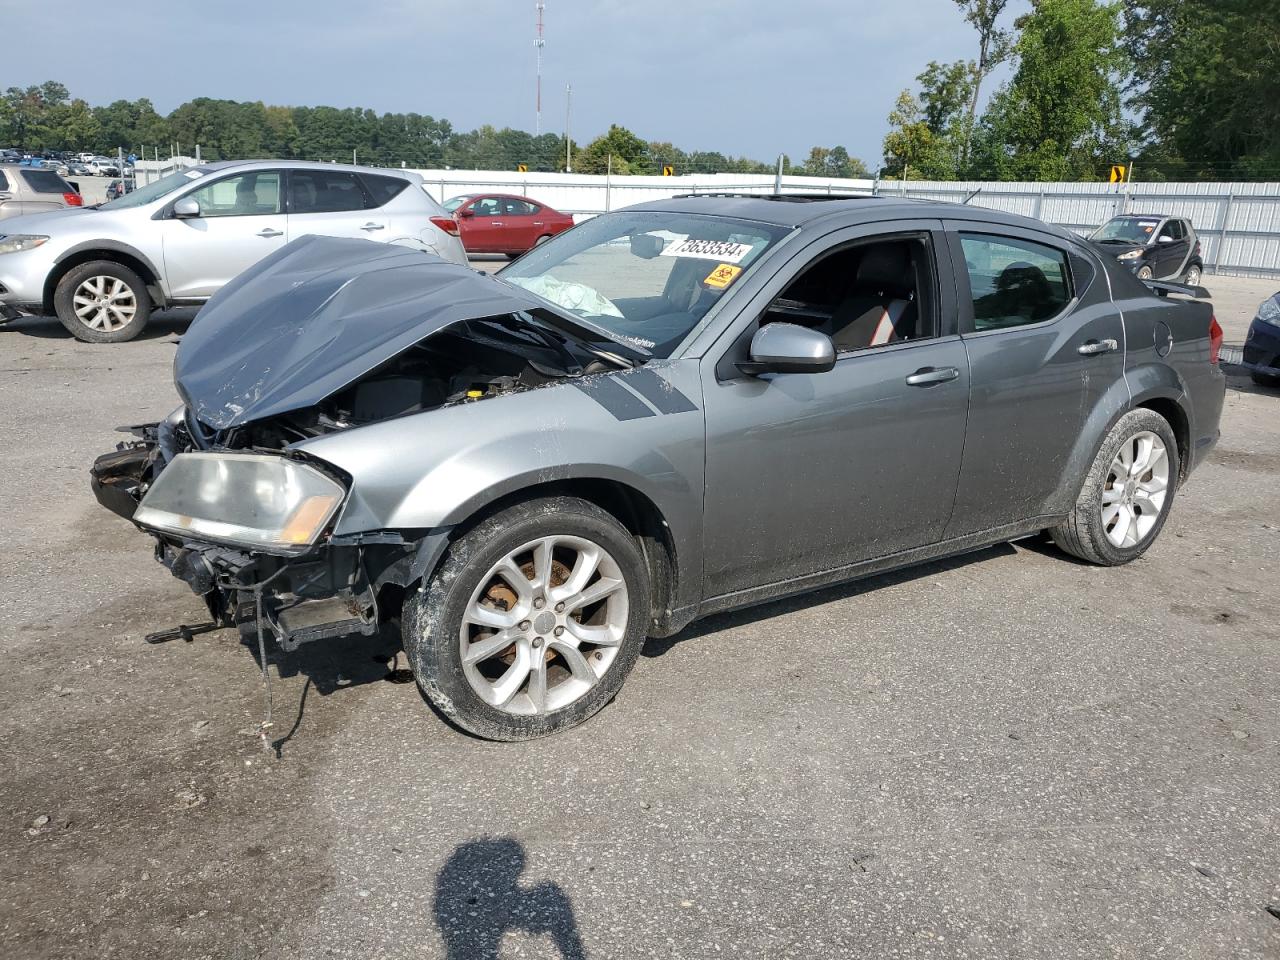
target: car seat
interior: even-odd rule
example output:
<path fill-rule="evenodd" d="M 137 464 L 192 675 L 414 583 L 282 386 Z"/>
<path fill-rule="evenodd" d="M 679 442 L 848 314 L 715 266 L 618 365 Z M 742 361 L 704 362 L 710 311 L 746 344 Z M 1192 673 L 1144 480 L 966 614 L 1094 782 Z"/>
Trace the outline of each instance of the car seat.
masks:
<path fill-rule="evenodd" d="M 868 248 L 860 259 L 851 290 L 834 311 L 832 320 L 833 340 L 838 351 L 858 350 L 916 336 L 918 320 L 915 268 L 910 244 L 905 241 L 880 244 Z"/>

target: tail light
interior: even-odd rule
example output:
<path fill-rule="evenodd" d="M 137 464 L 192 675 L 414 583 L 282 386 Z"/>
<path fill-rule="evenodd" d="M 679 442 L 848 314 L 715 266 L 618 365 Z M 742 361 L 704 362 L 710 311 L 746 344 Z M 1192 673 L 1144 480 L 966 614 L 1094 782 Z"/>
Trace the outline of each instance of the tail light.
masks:
<path fill-rule="evenodd" d="M 451 217 L 446 217 L 432 216 L 429 221 L 436 227 L 453 236 L 459 236 L 459 227 L 457 222 Z"/>
<path fill-rule="evenodd" d="M 81 195 L 73 190 L 62 194 L 64 202 L 69 206 L 79 207 L 83 205 L 83 201 Z"/>
<path fill-rule="evenodd" d="M 1209 359 L 1211 364 L 1216 365 L 1219 363 L 1219 355 L 1224 337 L 1224 333 L 1215 316 L 1211 316 L 1211 320 L 1209 328 L 1209 336 L 1210 340 L 1209 349 Z"/>

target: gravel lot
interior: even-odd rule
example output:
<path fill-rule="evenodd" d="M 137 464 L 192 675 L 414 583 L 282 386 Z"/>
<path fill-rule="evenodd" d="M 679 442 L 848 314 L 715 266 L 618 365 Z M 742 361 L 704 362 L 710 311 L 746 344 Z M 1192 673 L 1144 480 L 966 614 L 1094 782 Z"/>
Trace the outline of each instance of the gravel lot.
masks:
<path fill-rule="evenodd" d="M 160 418 L 176 404 L 168 370 L 183 317 L 164 317 L 134 343 L 96 348 L 68 340 L 55 320 L 0 326 L 0 468 L 6 478 L 1 543 L 0 641 L 9 658 L 0 685 L 0 949 L 3 957 L 329 958 L 652 957 L 1280 957 L 1280 847 L 1280 644 L 1276 625 L 1280 395 L 1231 376 L 1220 446 L 1180 495 L 1161 541 L 1144 560 L 1114 571 L 1082 566 L 1039 544 L 1009 546 L 696 624 L 674 641 L 652 642 L 618 700 L 590 723 L 558 738 L 514 746 L 475 742 L 440 723 L 411 684 L 385 682 L 392 642 L 319 644 L 272 660 L 278 758 L 252 736 L 264 705 L 253 654 L 227 631 L 152 648 L 141 643 L 148 630 L 204 619 L 200 601 L 152 561 L 148 539 L 92 502 L 85 471 L 94 456 L 115 444 L 114 425 Z M 1269 284 L 1208 277 L 1229 342 L 1237 344 Z"/>

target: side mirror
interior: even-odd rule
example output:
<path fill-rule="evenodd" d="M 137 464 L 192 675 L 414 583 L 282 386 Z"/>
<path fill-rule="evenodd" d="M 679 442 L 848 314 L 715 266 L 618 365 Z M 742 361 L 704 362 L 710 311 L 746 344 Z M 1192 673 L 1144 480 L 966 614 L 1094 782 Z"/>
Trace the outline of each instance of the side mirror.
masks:
<path fill-rule="evenodd" d="M 653 259 L 660 255 L 666 244 L 660 236 L 648 233 L 630 236 L 630 250 L 631 254 L 643 259 Z"/>
<path fill-rule="evenodd" d="M 456 216 L 464 219 L 474 217 L 476 212 L 471 208 L 458 209 Z"/>
<path fill-rule="evenodd" d="M 819 373 L 829 371 L 834 367 L 836 356 L 834 345 L 828 336 L 812 329 L 784 322 L 774 322 L 761 327 L 752 338 L 750 349 L 750 361 L 736 364 L 739 370 L 749 376 L 759 376 L 766 373 Z"/>
<path fill-rule="evenodd" d="M 178 219 L 197 218 L 201 216 L 201 210 L 199 202 L 194 197 L 183 197 L 175 202 L 173 208 L 173 216 Z"/>
<path fill-rule="evenodd" d="M 1158 237 L 1158 243 L 1165 244 L 1174 242 L 1173 237 L 1167 234 L 1163 234 Z"/>

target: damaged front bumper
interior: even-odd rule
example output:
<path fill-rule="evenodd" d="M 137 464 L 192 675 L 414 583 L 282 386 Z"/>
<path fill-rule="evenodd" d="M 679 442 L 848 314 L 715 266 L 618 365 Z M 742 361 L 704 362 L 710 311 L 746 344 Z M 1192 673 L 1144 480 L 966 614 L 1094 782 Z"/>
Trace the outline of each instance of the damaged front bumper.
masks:
<path fill-rule="evenodd" d="M 204 600 L 214 621 L 227 627 L 247 618 L 258 619 L 274 636 L 283 649 L 292 651 L 303 643 L 352 634 L 373 635 L 379 628 L 378 592 L 383 585 L 404 580 L 415 546 L 396 535 L 381 534 L 372 545 L 353 537 L 342 543 L 329 540 L 288 556 L 183 536 L 143 526 L 135 518 L 139 505 L 172 456 L 165 443 L 165 423 L 133 428 L 139 439 L 120 444 L 116 450 L 98 457 L 91 469 L 91 486 L 97 500 L 106 508 L 132 522 L 155 539 L 155 558 Z"/>

